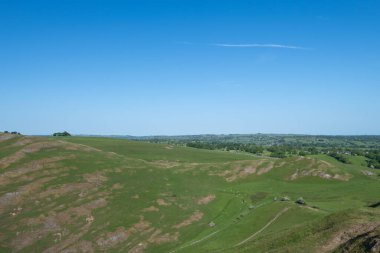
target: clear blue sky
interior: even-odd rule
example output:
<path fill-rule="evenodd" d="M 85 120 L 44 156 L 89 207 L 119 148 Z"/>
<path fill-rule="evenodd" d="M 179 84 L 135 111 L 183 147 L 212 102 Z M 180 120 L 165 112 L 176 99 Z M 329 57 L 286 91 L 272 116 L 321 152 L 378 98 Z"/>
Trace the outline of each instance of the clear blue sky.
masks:
<path fill-rule="evenodd" d="M 0 0 L 0 130 L 13 130 L 28 134 L 46 134 L 66 130 L 75 134 L 119 134 L 142 135 L 167 134 L 235 133 L 375 134 L 380 134 L 380 0 L 275 1 L 176 0 L 76 1 L 34 1 Z"/>

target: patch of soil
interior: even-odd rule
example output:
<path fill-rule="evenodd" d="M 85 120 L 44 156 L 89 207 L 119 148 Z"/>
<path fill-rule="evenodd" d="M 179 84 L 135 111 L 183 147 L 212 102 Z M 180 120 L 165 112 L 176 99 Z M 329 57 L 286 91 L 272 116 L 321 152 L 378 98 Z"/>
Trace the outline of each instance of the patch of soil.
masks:
<path fill-rule="evenodd" d="M 127 231 L 124 227 L 120 227 L 113 232 L 109 232 L 105 235 L 104 236 L 97 239 L 96 242 L 98 246 L 102 249 L 106 249 L 114 247 L 119 244 L 123 242 L 128 239 L 131 233 L 128 229 Z"/>
<path fill-rule="evenodd" d="M 136 231 L 140 233 L 145 234 L 145 232 L 151 228 L 150 223 L 151 222 L 146 221 L 142 215 L 139 222 L 133 225 L 131 229 L 135 232 Z"/>
<path fill-rule="evenodd" d="M 172 204 L 167 202 L 163 199 L 157 199 L 156 201 L 159 206 L 168 206 Z"/>
<path fill-rule="evenodd" d="M 149 237 L 148 242 L 154 244 L 161 244 L 170 242 L 175 241 L 177 241 L 179 236 L 179 232 L 178 231 L 173 234 L 169 234 L 169 233 L 162 234 L 162 230 L 158 229 Z"/>
<path fill-rule="evenodd" d="M 351 175 L 347 173 L 341 174 L 337 174 L 330 173 L 324 170 L 320 169 L 308 169 L 300 170 L 302 169 L 298 169 L 287 179 L 291 180 L 295 180 L 299 178 L 306 177 L 311 177 L 309 176 L 315 177 L 319 177 L 325 179 L 332 180 L 332 179 L 344 181 L 348 181 L 351 177 Z"/>
<path fill-rule="evenodd" d="M 57 148 L 58 147 L 62 146 L 62 144 L 58 142 L 50 142 L 44 141 L 46 142 L 39 142 L 33 143 L 23 147 L 22 149 L 4 158 L 0 159 L 0 168 L 5 168 L 18 161 L 25 157 L 27 153 L 35 153 L 43 149 Z"/>
<path fill-rule="evenodd" d="M 227 182 L 231 182 L 248 176 L 254 174 L 261 175 L 268 172 L 272 169 L 274 168 L 275 163 L 272 161 L 266 159 L 262 159 L 260 160 L 252 161 L 251 160 L 249 164 L 240 164 L 236 166 L 229 170 L 226 170 L 222 172 L 216 174 L 216 175 L 225 177 Z M 212 175 L 214 174 L 209 174 Z"/>
<path fill-rule="evenodd" d="M 140 253 L 144 252 L 145 248 L 147 247 L 147 243 L 145 242 L 140 242 L 139 244 L 135 245 L 132 249 L 127 252 L 130 253 Z"/>
<path fill-rule="evenodd" d="M 331 168 L 335 167 L 330 163 L 326 161 L 322 160 L 319 160 L 319 162 L 323 164 L 324 165 L 325 165 L 330 168 Z"/>
<path fill-rule="evenodd" d="M 115 183 L 117 184 L 113 184 L 111 188 L 116 190 L 121 189 L 124 187 L 119 183 Z"/>
<path fill-rule="evenodd" d="M 210 195 L 203 197 L 199 199 L 198 198 L 197 204 L 200 205 L 205 205 L 212 201 L 216 198 L 215 195 Z"/>
<path fill-rule="evenodd" d="M 40 193 L 39 193 L 38 197 L 42 199 L 52 195 L 55 197 L 57 197 L 61 196 L 70 192 L 77 191 L 82 191 L 87 190 L 94 187 L 94 185 L 90 183 L 73 183 L 69 184 L 65 184 L 58 187 L 49 187 L 47 190 Z"/>
<path fill-rule="evenodd" d="M 20 250 L 31 245 L 52 233 L 61 233 L 60 238 L 64 236 L 67 232 L 62 228 L 68 224 L 74 224 L 78 218 L 83 216 L 87 217 L 91 217 L 92 210 L 98 208 L 106 206 L 107 203 L 105 199 L 101 198 L 79 206 L 70 208 L 61 212 L 56 212 L 52 211 L 46 216 L 42 215 L 36 218 L 27 218 L 19 222 L 28 225 L 30 229 L 19 234 L 11 243 L 12 247 L 17 250 Z M 88 223 L 81 227 L 81 232 L 76 235 L 69 235 L 69 237 L 55 246 L 46 250 L 46 252 L 59 252 L 71 244 L 75 242 L 88 230 L 91 223 Z"/>
<path fill-rule="evenodd" d="M 36 226 L 36 228 L 29 232 L 23 232 L 18 234 L 18 235 L 11 243 L 12 248 L 17 250 L 17 251 L 29 246 L 51 233 L 56 232 L 60 232 L 61 228 L 57 221 L 54 217 L 48 217 L 44 218 L 41 218 L 42 223 L 41 226 L 37 226 L 36 221 L 37 220 L 33 221 L 30 225 L 34 224 L 32 225 Z"/>
<path fill-rule="evenodd" d="M 30 162 L 27 163 L 17 168 L 5 171 L 4 173 L 0 175 L 0 184 L 2 185 L 6 185 L 13 182 L 15 177 L 19 180 L 27 180 L 31 181 L 35 178 L 31 175 L 26 176 L 26 173 L 27 174 L 39 171 L 43 169 L 51 169 L 57 167 L 57 166 L 56 162 L 67 159 L 71 159 L 75 158 L 74 154 L 69 156 L 60 156 L 42 159 L 37 160 Z M 35 176 L 41 176 L 39 175 L 41 174 L 37 175 Z"/>
<path fill-rule="evenodd" d="M 80 241 L 69 247 L 61 251 L 61 253 L 93 253 L 94 251 L 94 249 L 92 243 L 89 241 L 82 240 L 84 241 Z"/>
<path fill-rule="evenodd" d="M 22 159 L 27 155 L 25 154 L 40 152 L 38 151 L 49 149 L 59 148 L 63 148 L 66 150 L 71 150 L 94 151 L 100 151 L 97 149 L 93 148 L 83 145 L 79 144 L 75 144 L 62 141 L 38 141 L 40 142 L 26 141 L 27 140 L 33 140 L 29 138 L 24 140 L 23 143 L 24 144 L 22 148 L 18 151 L 4 158 L 0 159 L 0 168 L 6 168 L 12 164 Z M 31 144 L 27 144 L 24 142 L 27 142 Z"/>
<path fill-rule="evenodd" d="M 180 228 L 191 225 L 193 223 L 198 221 L 202 219 L 204 215 L 203 213 L 199 211 L 195 211 L 190 217 L 178 224 L 173 226 L 173 228 L 179 229 Z"/>
<path fill-rule="evenodd" d="M 60 252 L 64 251 L 64 249 L 68 248 L 69 251 L 70 249 L 74 250 L 75 244 L 75 243 L 79 241 L 82 236 L 89 231 L 89 229 L 90 225 L 88 224 L 81 228 L 81 232 L 77 233 L 79 234 L 74 234 L 68 235 L 66 239 L 47 249 L 42 252 L 45 253 L 53 253 Z M 91 246 L 87 244 L 87 246 L 83 245 L 81 245 L 86 247 L 84 248 L 90 250 L 92 247 L 92 243 Z M 73 247 L 68 247 L 71 246 Z M 93 251 L 88 251 L 91 252 Z"/>
<path fill-rule="evenodd" d="M 157 161 L 151 162 L 152 165 L 162 168 L 171 168 L 176 167 L 180 165 L 181 165 L 181 163 L 173 161 L 161 160 L 155 160 Z"/>
<path fill-rule="evenodd" d="M 86 181 L 90 183 L 92 183 L 98 185 L 102 184 L 103 182 L 107 181 L 107 177 L 104 176 L 103 173 L 99 172 L 94 172 L 96 173 L 92 173 L 84 174 L 83 176 Z"/>
<path fill-rule="evenodd" d="M 274 165 L 274 163 L 269 163 L 267 166 L 263 167 L 258 170 L 257 175 L 261 175 L 267 173 L 273 169 Z"/>
<path fill-rule="evenodd" d="M 26 185 L 19 187 L 17 191 L 16 192 L 12 192 L 6 193 L 1 196 L 0 197 L 0 213 L 2 213 L 8 206 L 12 205 L 16 205 L 20 203 L 23 199 L 31 195 L 37 191 L 39 189 L 47 182 L 53 179 L 52 177 L 46 177 L 34 181 Z"/>
<path fill-rule="evenodd" d="M 145 208 L 144 207 L 143 212 L 158 212 L 159 210 L 160 209 L 154 206 L 150 206 L 150 207 Z"/>
<path fill-rule="evenodd" d="M 128 229 L 121 227 L 116 230 L 112 232 L 109 232 L 103 235 L 96 240 L 98 247 L 102 250 L 107 250 L 115 247 L 124 242 L 132 235 L 136 235 L 141 241 L 142 236 L 149 235 L 146 239 L 142 240 L 139 244 L 135 245 L 129 252 L 143 252 L 146 247 L 150 244 L 160 244 L 178 240 L 179 234 L 178 232 L 173 234 L 167 233 L 163 234 L 161 230 L 156 228 L 152 227 L 150 222 L 146 221 L 142 215 L 140 221 L 133 225 Z"/>

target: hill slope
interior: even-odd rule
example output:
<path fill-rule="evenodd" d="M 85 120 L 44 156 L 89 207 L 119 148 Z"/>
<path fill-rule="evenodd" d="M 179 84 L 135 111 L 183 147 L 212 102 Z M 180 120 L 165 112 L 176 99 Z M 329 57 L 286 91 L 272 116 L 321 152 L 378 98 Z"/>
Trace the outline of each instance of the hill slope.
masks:
<path fill-rule="evenodd" d="M 0 251 L 7 252 L 233 252 L 324 252 L 351 250 L 355 252 L 367 252 L 378 249 L 380 217 L 379 207 L 367 207 L 379 202 L 380 182 L 376 171 L 357 165 L 345 165 L 327 156 L 296 157 L 281 159 L 256 157 L 251 155 L 216 151 L 210 151 L 166 145 L 104 138 L 56 138 L 30 137 L 2 134 L 0 140 Z M 296 204 L 295 200 L 302 197 L 307 205 Z"/>

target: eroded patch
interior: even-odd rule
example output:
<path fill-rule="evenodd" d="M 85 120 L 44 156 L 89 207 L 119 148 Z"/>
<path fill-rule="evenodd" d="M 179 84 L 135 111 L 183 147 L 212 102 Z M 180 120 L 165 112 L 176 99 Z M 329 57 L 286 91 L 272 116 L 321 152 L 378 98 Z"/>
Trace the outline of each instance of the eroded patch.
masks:
<path fill-rule="evenodd" d="M 163 199 L 157 199 L 156 201 L 159 206 L 168 206 L 172 204 L 167 202 Z"/>
<path fill-rule="evenodd" d="M 143 212 L 158 212 L 159 210 L 160 209 L 154 206 L 150 206 L 150 207 L 145 208 L 144 207 Z"/>
<path fill-rule="evenodd" d="M 146 221 L 142 215 L 139 221 L 133 225 L 128 229 L 121 227 L 112 232 L 109 232 L 100 236 L 96 241 L 98 247 L 102 250 L 108 250 L 114 248 L 127 241 L 131 241 L 128 243 L 133 243 L 138 237 L 140 242 L 132 247 L 129 252 L 143 252 L 147 248 L 149 244 L 161 244 L 170 242 L 178 240 L 179 232 L 176 232 L 172 234 L 168 233 L 164 233 L 159 229 L 152 226 L 150 222 Z M 134 235 L 134 239 L 128 239 Z"/>
<path fill-rule="evenodd" d="M 334 180 L 348 181 L 352 176 L 350 174 L 346 173 L 342 174 L 334 173 L 319 169 L 310 169 L 306 170 L 298 169 L 288 178 L 291 180 L 295 180 L 299 178 L 306 177 L 311 177 L 309 176 L 315 177 L 319 177 L 323 179 Z"/>
<path fill-rule="evenodd" d="M 215 195 L 210 195 L 203 197 L 199 199 L 198 198 L 197 204 L 200 205 L 205 205 L 214 200 L 215 199 Z"/>
<path fill-rule="evenodd" d="M 51 211 L 46 215 L 42 215 L 38 217 L 34 218 L 26 218 L 20 222 L 24 224 L 27 224 L 30 229 L 26 231 L 22 231 L 11 243 L 12 247 L 19 250 L 31 245 L 52 233 L 60 233 L 59 240 L 64 237 L 70 234 L 69 231 L 64 228 L 68 224 L 73 224 L 77 222 L 79 218 L 91 216 L 92 210 L 106 206 L 107 203 L 105 199 L 101 198 L 92 201 L 83 205 L 76 207 L 72 207 L 66 210 L 59 212 Z M 75 240 L 74 239 L 68 240 L 74 242 L 80 238 L 81 234 L 78 238 L 71 234 L 68 238 L 72 238 L 74 236 Z M 88 230 L 90 223 L 82 227 L 81 231 L 85 231 L 86 227 Z M 56 251 L 47 251 L 50 252 L 58 252 Z"/>
<path fill-rule="evenodd" d="M 124 227 L 119 227 L 119 228 L 112 232 L 109 232 L 105 235 L 101 237 L 96 240 L 97 245 L 102 249 L 112 248 L 113 247 L 127 240 L 129 237 L 131 233 L 128 229 L 127 231 Z"/>
<path fill-rule="evenodd" d="M 204 215 L 203 213 L 199 211 L 195 211 L 190 217 L 178 224 L 173 226 L 173 228 L 179 229 L 180 228 L 188 226 L 195 222 L 196 222 L 202 219 Z"/>
<path fill-rule="evenodd" d="M 230 182 L 247 177 L 247 176 L 255 174 L 260 175 L 267 173 L 272 169 L 275 167 L 275 162 L 267 159 L 261 159 L 259 160 L 252 161 L 246 162 L 241 162 L 233 163 L 231 164 L 232 168 L 220 172 L 212 172 L 208 174 L 211 175 L 216 175 L 221 176 L 225 178 L 227 182 Z"/>
<path fill-rule="evenodd" d="M 26 185 L 19 187 L 17 191 L 13 192 L 6 193 L 1 196 L 0 197 L 0 213 L 1 213 L 9 206 L 13 205 L 17 205 L 24 199 L 32 194 L 36 192 L 46 183 L 52 180 L 54 178 L 52 177 L 46 177 L 39 179 L 32 182 Z"/>
<path fill-rule="evenodd" d="M 180 165 L 181 165 L 181 163 L 173 161 L 161 160 L 157 160 L 153 162 L 150 163 L 153 165 L 157 167 L 164 168 L 171 168 L 176 167 Z"/>
<path fill-rule="evenodd" d="M 99 185 L 106 181 L 107 181 L 107 176 L 106 178 L 102 172 L 95 172 L 93 173 L 88 173 L 83 175 L 84 178 L 86 182 L 93 183 Z"/>

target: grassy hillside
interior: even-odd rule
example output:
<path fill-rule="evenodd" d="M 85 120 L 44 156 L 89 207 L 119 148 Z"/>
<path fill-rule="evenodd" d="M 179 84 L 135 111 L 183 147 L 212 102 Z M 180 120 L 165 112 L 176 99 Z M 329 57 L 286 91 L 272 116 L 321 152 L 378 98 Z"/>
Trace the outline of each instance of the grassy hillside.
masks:
<path fill-rule="evenodd" d="M 325 155 L 286 158 L 282 159 L 261 157 L 240 153 L 206 150 L 116 139 L 85 137 L 46 138 L 1 134 L 0 142 L 0 252 L 197 252 L 341 252 L 348 247 L 363 253 L 373 241 L 379 240 L 380 208 L 367 206 L 380 202 L 380 179 L 378 171 L 364 166 L 359 158 L 351 164 L 345 164 Z M 301 205 L 294 202 L 302 197 L 306 204 Z"/>
<path fill-rule="evenodd" d="M 131 141 L 123 139 L 119 139 L 87 137 L 70 137 L 69 139 L 63 138 L 63 140 L 67 140 L 73 143 L 88 145 L 107 152 L 114 152 L 118 154 L 127 156 L 131 158 L 143 159 L 148 161 L 161 160 L 184 162 L 219 162 L 241 160 L 254 159 L 252 155 L 244 154 L 232 154 L 227 152 L 202 150 L 191 148 L 176 146 L 168 144 L 155 144 L 144 142 Z"/>

